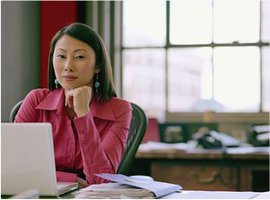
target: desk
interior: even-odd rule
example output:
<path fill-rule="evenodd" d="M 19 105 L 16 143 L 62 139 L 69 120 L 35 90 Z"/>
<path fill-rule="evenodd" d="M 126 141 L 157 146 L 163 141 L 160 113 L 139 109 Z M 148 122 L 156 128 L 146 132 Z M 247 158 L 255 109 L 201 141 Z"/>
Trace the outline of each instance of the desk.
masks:
<path fill-rule="evenodd" d="M 164 196 L 159 199 L 270 199 L 270 192 L 257 193 L 255 192 L 235 192 L 215 191 L 199 191 L 193 190 L 187 191 L 189 190 L 184 190 L 180 192 L 175 192 Z M 75 192 L 72 192 L 59 197 L 38 197 L 41 199 L 57 199 L 55 198 L 62 199 L 72 199 L 76 198 Z M 5 199 L 10 198 L 10 196 L 1 196 L 1 198 Z"/>
<path fill-rule="evenodd" d="M 258 193 L 260 192 L 245 192 L 217 191 L 198 191 L 194 190 L 186 191 L 188 190 L 184 190 L 180 192 L 175 192 L 164 196 L 159 199 L 269 199 L 270 197 L 270 193 L 268 192 Z M 75 193 L 73 193 L 73 195 L 67 196 L 63 196 L 60 198 L 76 198 Z M 123 195 L 121 196 L 120 194 L 119 199 L 124 197 Z M 124 199 L 131 199 L 133 198 L 127 197 Z"/>
<path fill-rule="evenodd" d="M 193 190 L 189 191 L 185 191 L 185 190 L 179 193 L 173 193 L 165 196 L 160 199 L 269 199 L 270 197 L 270 193 L 268 192 L 259 193 L 253 192 L 243 192 L 215 191 L 195 191 Z"/>
<path fill-rule="evenodd" d="M 245 153 L 236 151 L 224 154 L 221 150 L 204 150 L 196 149 L 191 151 L 171 150 L 160 150 L 138 151 L 131 174 L 142 174 L 152 176 L 155 180 L 173 183 L 181 185 L 186 190 L 205 190 L 228 191 L 250 191 L 263 192 L 269 190 L 269 152 L 249 152 Z"/>

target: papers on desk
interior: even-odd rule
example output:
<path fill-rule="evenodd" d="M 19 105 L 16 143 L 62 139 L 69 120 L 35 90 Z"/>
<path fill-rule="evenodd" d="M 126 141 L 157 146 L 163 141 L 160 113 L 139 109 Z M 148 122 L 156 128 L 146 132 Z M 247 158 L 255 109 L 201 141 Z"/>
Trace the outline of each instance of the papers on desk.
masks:
<path fill-rule="evenodd" d="M 171 150 L 184 151 L 188 149 L 193 149 L 198 145 L 191 142 L 185 143 L 168 143 L 158 142 L 148 141 L 147 143 L 141 144 L 140 143 L 139 150 L 140 151 L 149 151 L 153 150 L 158 151 L 167 150 Z"/>
<path fill-rule="evenodd" d="M 197 143 L 191 140 L 186 143 L 172 143 L 154 142 L 150 141 L 146 143 L 142 144 L 140 144 L 138 151 L 141 152 L 148 151 L 152 151 L 156 152 L 163 151 L 165 150 L 166 152 L 171 151 L 169 152 L 174 151 L 180 152 L 178 151 L 189 153 L 193 153 L 214 151 L 219 152 L 224 149 L 215 149 L 211 150 L 207 149 L 203 149 L 197 148 Z M 226 152 L 224 153 L 231 154 L 237 154 L 258 153 L 266 153 L 270 154 L 270 147 L 262 147 L 244 146 L 245 145 L 238 147 L 232 147 L 226 148 Z"/>
<path fill-rule="evenodd" d="M 231 154 L 240 154 L 255 153 L 266 153 L 270 154 L 270 148 L 268 147 L 239 147 L 235 148 L 227 148 L 226 153 Z"/>
<path fill-rule="evenodd" d="M 95 184 L 88 187 L 82 189 L 75 193 L 75 198 L 78 199 L 82 198 L 91 199 L 151 199 L 155 198 L 153 193 L 149 191 L 144 189 L 136 188 L 126 185 L 118 183 L 104 183 L 102 184 Z"/>
<path fill-rule="evenodd" d="M 78 198 L 137 198 L 135 199 L 144 198 L 159 198 L 177 191 L 179 191 L 183 188 L 181 186 L 174 184 L 162 182 L 146 179 L 131 177 L 119 174 L 108 174 L 105 173 L 101 174 L 96 174 L 96 176 L 100 177 L 107 180 L 115 182 L 115 183 L 96 185 L 92 185 L 77 192 L 75 197 Z"/>
<path fill-rule="evenodd" d="M 161 199 L 250 199 L 257 198 L 259 195 L 259 193 L 253 192 L 242 192 L 224 191 L 197 191 L 193 190 L 195 191 L 182 191 L 179 193 L 174 193 L 166 196 Z"/>
<path fill-rule="evenodd" d="M 268 192 L 263 192 L 258 194 L 258 195 L 253 198 L 254 199 L 268 199 L 266 200 L 270 199 L 270 191 L 266 191 Z"/>
<path fill-rule="evenodd" d="M 104 173 L 100 174 L 96 174 L 96 176 L 115 182 L 125 184 L 131 186 L 148 190 L 154 193 L 155 197 L 159 198 L 159 197 L 178 191 L 182 189 L 182 187 L 176 184 L 166 183 L 167 182 L 162 182 L 151 180 L 136 179 L 132 177 L 130 177 L 120 174 L 111 174 Z"/>

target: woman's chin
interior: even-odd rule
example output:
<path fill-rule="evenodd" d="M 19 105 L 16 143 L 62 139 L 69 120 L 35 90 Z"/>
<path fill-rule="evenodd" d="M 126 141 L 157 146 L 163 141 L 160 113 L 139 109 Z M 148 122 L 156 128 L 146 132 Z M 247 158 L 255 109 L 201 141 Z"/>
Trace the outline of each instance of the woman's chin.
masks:
<path fill-rule="evenodd" d="M 75 88 L 77 87 L 67 86 L 61 86 L 66 90 L 70 90 Z"/>
<path fill-rule="evenodd" d="M 77 85 L 73 84 L 63 83 L 65 84 L 61 84 L 64 89 L 66 90 L 70 90 L 78 87 Z"/>
<path fill-rule="evenodd" d="M 74 85 L 68 84 L 63 84 L 62 86 L 65 90 L 69 90 L 81 87 L 85 85 L 89 85 L 90 87 L 90 84 L 75 84 L 77 85 L 73 84 Z"/>

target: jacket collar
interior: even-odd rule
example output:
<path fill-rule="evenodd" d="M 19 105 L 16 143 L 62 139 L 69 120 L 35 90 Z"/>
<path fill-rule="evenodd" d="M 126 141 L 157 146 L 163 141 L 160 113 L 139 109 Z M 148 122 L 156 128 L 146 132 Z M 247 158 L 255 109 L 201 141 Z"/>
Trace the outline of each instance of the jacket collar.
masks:
<path fill-rule="evenodd" d="M 48 110 L 56 110 L 56 112 L 59 116 L 64 110 L 64 97 L 65 97 L 63 88 L 59 88 L 61 89 L 56 89 L 50 92 L 35 108 L 35 109 Z M 116 117 L 113 111 L 113 106 L 111 100 L 109 100 L 103 103 L 99 103 L 96 99 L 97 98 L 93 98 L 90 103 L 90 109 L 93 116 L 93 117 L 111 121 L 116 121 Z"/>

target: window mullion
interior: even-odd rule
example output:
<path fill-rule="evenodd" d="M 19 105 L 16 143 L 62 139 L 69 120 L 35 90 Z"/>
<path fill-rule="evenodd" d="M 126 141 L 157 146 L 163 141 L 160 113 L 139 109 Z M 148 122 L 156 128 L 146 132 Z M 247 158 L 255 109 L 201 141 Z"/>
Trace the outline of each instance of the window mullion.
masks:
<path fill-rule="evenodd" d="M 263 65 L 262 58 L 263 60 L 262 55 L 262 46 L 260 46 L 260 99 L 259 108 L 259 112 L 263 112 L 263 72 L 262 74 L 263 70 L 262 63 Z M 259 4 L 260 13 L 259 11 L 260 15 L 259 28 L 259 38 L 260 36 L 259 40 L 261 44 L 262 36 L 262 3 L 260 0 L 260 6 Z"/>
<path fill-rule="evenodd" d="M 166 36 L 165 53 L 165 105 L 165 112 L 168 113 L 168 109 L 169 95 L 169 85 L 168 80 L 169 82 L 168 75 L 168 46 L 170 46 L 170 1 L 166 1 Z"/>

